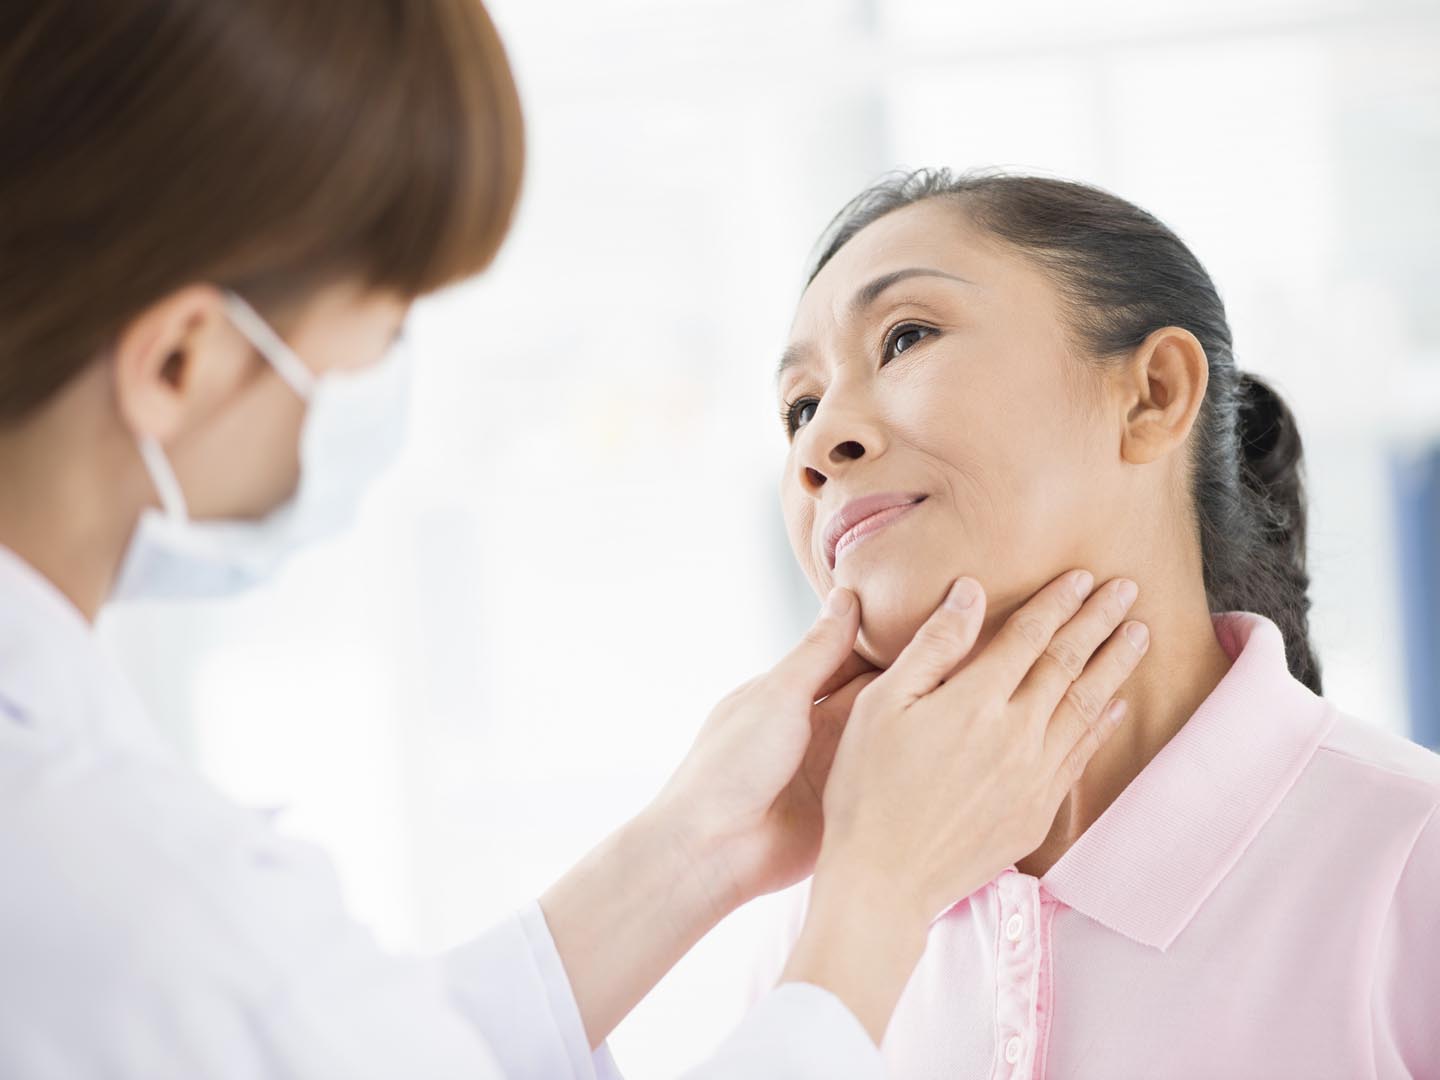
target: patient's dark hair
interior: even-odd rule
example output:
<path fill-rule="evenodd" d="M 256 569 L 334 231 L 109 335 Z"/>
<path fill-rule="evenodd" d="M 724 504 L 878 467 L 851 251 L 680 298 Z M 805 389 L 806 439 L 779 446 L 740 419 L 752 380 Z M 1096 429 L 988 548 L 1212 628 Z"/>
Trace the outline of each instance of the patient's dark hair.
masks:
<path fill-rule="evenodd" d="M 1059 290 L 1078 346 L 1100 362 L 1133 352 L 1155 330 L 1172 325 L 1190 331 L 1204 346 L 1210 379 L 1190 443 L 1194 500 L 1208 602 L 1212 611 L 1244 610 L 1267 616 L 1282 630 L 1290 672 L 1318 695 L 1321 691 L 1321 668 L 1309 641 L 1306 512 L 1300 435 L 1292 413 L 1267 382 L 1236 367 L 1225 309 L 1212 281 L 1190 249 L 1165 225 L 1133 204 L 1089 185 L 1044 178 L 977 172 L 956 175 L 942 169 L 899 174 L 868 188 L 843 208 L 827 230 L 811 279 L 860 230 L 892 211 L 929 198 L 953 201 L 977 226 L 1026 254 L 1047 272 Z"/>

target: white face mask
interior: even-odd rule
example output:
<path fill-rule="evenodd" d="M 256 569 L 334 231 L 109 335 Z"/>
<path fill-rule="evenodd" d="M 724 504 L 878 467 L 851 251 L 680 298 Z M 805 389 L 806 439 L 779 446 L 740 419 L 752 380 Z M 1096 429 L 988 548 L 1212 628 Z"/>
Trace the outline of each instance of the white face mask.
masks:
<path fill-rule="evenodd" d="M 409 362 L 398 348 L 370 368 L 316 376 L 249 305 L 233 293 L 225 295 L 228 317 L 307 405 L 300 443 L 300 481 L 294 497 L 265 517 L 257 520 L 193 520 L 173 469 L 159 444 L 146 436 L 138 440 L 139 451 L 164 509 L 147 508 L 142 514 L 112 594 L 111 600 L 224 596 L 238 592 L 267 579 L 298 549 L 340 532 L 350 524 L 367 488 L 394 458 L 403 441 L 409 398 Z"/>

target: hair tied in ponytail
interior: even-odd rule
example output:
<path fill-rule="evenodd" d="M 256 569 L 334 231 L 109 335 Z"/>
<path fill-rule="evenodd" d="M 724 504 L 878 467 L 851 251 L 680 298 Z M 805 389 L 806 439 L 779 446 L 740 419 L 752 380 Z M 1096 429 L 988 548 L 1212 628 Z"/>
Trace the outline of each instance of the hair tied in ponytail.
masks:
<path fill-rule="evenodd" d="M 1297 425 L 1288 407 L 1270 385 L 1258 376 L 1248 372 L 1239 372 L 1237 420 L 1243 465 L 1242 471 L 1249 486 L 1279 508 L 1298 507 L 1301 488 L 1300 467 L 1302 459 L 1302 446 Z"/>
<path fill-rule="evenodd" d="M 1274 453 L 1284 434 L 1288 411 L 1270 386 L 1258 376 L 1241 371 L 1238 382 L 1238 420 L 1244 457 L 1248 463 L 1259 464 Z"/>

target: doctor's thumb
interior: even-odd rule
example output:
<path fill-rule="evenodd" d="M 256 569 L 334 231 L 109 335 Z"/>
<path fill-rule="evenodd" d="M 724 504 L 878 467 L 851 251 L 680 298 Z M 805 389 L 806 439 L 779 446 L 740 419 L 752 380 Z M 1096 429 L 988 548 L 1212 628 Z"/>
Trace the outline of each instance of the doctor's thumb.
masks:
<path fill-rule="evenodd" d="M 855 665 L 859 658 L 855 656 L 854 647 L 859 628 L 860 606 L 856 595 L 848 589 L 836 587 L 827 597 L 816 620 L 793 649 L 772 669 L 772 676 L 807 693 L 811 702 L 821 696 L 838 681 L 847 681 L 860 671 L 847 672 L 842 669 Z"/>

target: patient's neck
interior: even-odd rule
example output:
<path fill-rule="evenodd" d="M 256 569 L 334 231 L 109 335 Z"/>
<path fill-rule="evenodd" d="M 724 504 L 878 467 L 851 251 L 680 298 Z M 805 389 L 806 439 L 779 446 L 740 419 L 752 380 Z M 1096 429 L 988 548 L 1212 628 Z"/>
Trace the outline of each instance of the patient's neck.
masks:
<path fill-rule="evenodd" d="M 1129 617 L 1144 622 L 1150 629 L 1151 643 L 1139 666 L 1118 694 L 1128 702 L 1127 717 L 1091 760 L 1081 778 L 1063 802 L 1044 844 L 1017 864 L 1018 871 L 1040 877 L 1051 868 L 1180 729 L 1226 674 L 1231 662 L 1215 635 L 1198 565 L 1179 558 L 1176 565 L 1152 568 L 1148 573 L 1118 565 L 1108 571 L 1094 567 L 1097 582 L 1119 575 L 1129 576 L 1140 584 L 1140 593 Z"/>

